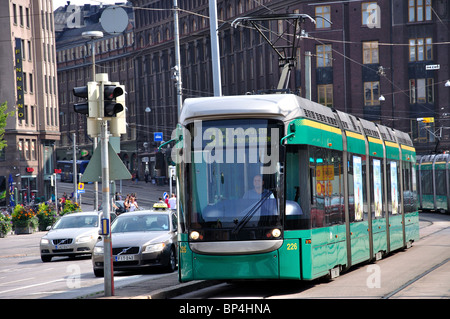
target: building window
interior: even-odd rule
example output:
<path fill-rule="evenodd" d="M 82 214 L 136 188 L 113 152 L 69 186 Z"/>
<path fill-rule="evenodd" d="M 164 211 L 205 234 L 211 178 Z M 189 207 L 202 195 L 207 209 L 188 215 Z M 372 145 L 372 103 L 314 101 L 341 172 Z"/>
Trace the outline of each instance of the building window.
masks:
<path fill-rule="evenodd" d="M 364 82 L 364 105 L 367 106 L 379 105 L 380 104 L 379 97 L 379 82 L 377 81 L 375 82 Z"/>
<path fill-rule="evenodd" d="M 34 126 L 35 126 L 36 122 L 35 124 L 35 107 L 33 106 L 31 106 L 30 113 L 31 121 L 31 125 Z"/>
<path fill-rule="evenodd" d="M 22 80 L 23 78 L 23 89 L 24 93 L 27 93 L 28 89 L 27 91 L 27 73 L 24 72 L 23 75 Z"/>
<path fill-rule="evenodd" d="M 21 6 L 19 6 L 19 16 L 20 26 L 22 27 L 24 26 L 23 11 L 23 7 Z"/>
<path fill-rule="evenodd" d="M 432 20 L 432 1 L 430 0 L 408 0 L 408 12 L 409 22 L 413 22 L 430 21 Z"/>
<path fill-rule="evenodd" d="M 29 76 L 29 93 L 32 94 L 33 92 L 33 74 L 30 73 Z"/>
<path fill-rule="evenodd" d="M 369 23 L 371 23 L 371 18 L 374 14 L 378 13 L 376 11 L 377 6 L 378 8 L 377 2 L 363 2 L 362 5 L 362 13 L 361 11 L 362 17 L 362 25 L 366 25 Z"/>
<path fill-rule="evenodd" d="M 36 154 L 36 140 L 31 140 L 31 160 L 35 160 L 37 159 Z"/>
<path fill-rule="evenodd" d="M 431 36 L 430 38 L 426 38 L 410 39 L 409 42 L 409 61 L 411 62 L 429 60 L 433 59 L 432 40 Z"/>
<path fill-rule="evenodd" d="M 31 41 L 27 41 L 28 47 L 28 60 L 31 61 L 32 57 L 32 50 Z"/>
<path fill-rule="evenodd" d="M 327 21 L 331 21 L 331 13 L 330 6 L 317 6 L 315 8 L 316 28 L 319 29 L 326 28 L 330 28 L 331 26 L 330 22 Z M 321 18 L 318 17 L 323 17 Z"/>
<path fill-rule="evenodd" d="M 22 160 L 24 159 L 23 147 L 24 141 L 23 139 L 19 139 L 17 146 L 17 150 L 19 154 L 19 159 Z"/>
<path fill-rule="evenodd" d="M 14 25 L 17 25 L 17 11 L 16 4 L 13 4 L 13 21 Z"/>
<path fill-rule="evenodd" d="M 29 28 L 30 28 L 30 15 L 29 8 L 26 8 L 26 27 Z"/>
<path fill-rule="evenodd" d="M 318 91 L 318 103 L 326 106 L 331 107 L 333 106 L 333 86 L 332 84 L 329 84 L 325 85 L 318 85 L 317 89 Z"/>
<path fill-rule="evenodd" d="M 379 63 L 378 41 L 371 41 L 369 42 L 363 42 L 363 63 L 366 64 L 374 64 Z"/>
<path fill-rule="evenodd" d="M 415 120 L 411 120 L 411 127 L 412 137 L 414 142 L 422 143 L 435 142 L 435 136 L 433 133 L 435 130 L 435 123 L 431 122 L 431 123 L 418 122 L 418 121 L 414 119 Z"/>
<path fill-rule="evenodd" d="M 410 104 L 421 103 L 434 103 L 434 78 L 428 78 L 426 79 L 409 79 L 410 97 Z"/>
<path fill-rule="evenodd" d="M 317 67 L 328 67 L 332 66 L 332 45 L 317 45 L 316 48 L 316 54 L 317 64 L 316 62 Z"/>

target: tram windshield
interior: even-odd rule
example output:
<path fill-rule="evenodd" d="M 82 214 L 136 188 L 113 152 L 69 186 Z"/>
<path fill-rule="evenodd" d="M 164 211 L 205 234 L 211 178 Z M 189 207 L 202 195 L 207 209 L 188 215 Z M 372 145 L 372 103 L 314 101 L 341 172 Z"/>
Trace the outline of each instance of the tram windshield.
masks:
<path fill-rule="evenodd" d="M 280 199 L 281 187 L 279 152 L 279 145 L 282 123 L 274 120 L 259 119 L 251 120 L 196 121 L 188 127 L 191 137 L 191 162 L 188 166 L 189 182 L 187 217 L 188 228 L 200 232 L 202 240 L 242 240 L 273 239 L 269 234 L 276 227 L 281 229 Z"/>

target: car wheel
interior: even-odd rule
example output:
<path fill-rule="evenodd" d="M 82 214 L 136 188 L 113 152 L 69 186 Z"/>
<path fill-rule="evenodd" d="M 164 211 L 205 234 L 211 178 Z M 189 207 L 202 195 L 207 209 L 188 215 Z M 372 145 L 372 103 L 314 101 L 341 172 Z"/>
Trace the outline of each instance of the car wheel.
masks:
<path fill-rule="evenodd" d="M 93 272 L 94 270 L 94 275 L 97 277 L 104 277 L 104 270 L 102 269 L 94 269 Z"/>
<path fill-rule="evenodd" d="M 176 268 L 177 263 L 176 256 L 174 250 L 175 249 L 171 249 L 168 263 L 165 268 L 167 272 L 174 272 Z"/>
<path fill-rule="evenodd" d="M 52 256 L 46 255 L 41 255 L 41 260 L 44 262 L 50 262 L 52 258 Z"/>

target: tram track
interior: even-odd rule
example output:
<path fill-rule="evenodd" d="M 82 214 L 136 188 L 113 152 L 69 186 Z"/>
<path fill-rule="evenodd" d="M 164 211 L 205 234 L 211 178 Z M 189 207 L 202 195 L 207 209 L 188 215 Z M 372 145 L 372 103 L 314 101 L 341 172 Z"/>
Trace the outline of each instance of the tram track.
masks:
<path fill-rule="evenodd" d="M 391 299 L 405 289 L 411 286 L 418 281 L 428 275 L 435 271 L 446 264 L 450 262 L 450 258 L 448 258 L 443 261 L 437 264 L 425 271 L 406 283 L 401 286 L 390 293 L 382 297 L 381 299 Z"/>

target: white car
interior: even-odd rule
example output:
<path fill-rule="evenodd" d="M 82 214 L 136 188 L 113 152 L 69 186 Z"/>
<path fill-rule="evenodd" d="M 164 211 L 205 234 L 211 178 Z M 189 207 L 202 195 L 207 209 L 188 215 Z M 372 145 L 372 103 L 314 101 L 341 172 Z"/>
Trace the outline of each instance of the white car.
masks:
<path fill-rule="evenodd" d="M 59 256 L 74 256 L 79 255 L 92 254 L 95 245 L 99 239 L 100 221 L 102 214 L 102 212 L 86 212 L 74 213 L 62 216 L 51 228 L 47 234 L 41 238 L 40 247 L 41 261 L 46 262 L 51 261 L 52 257 Z"/>

